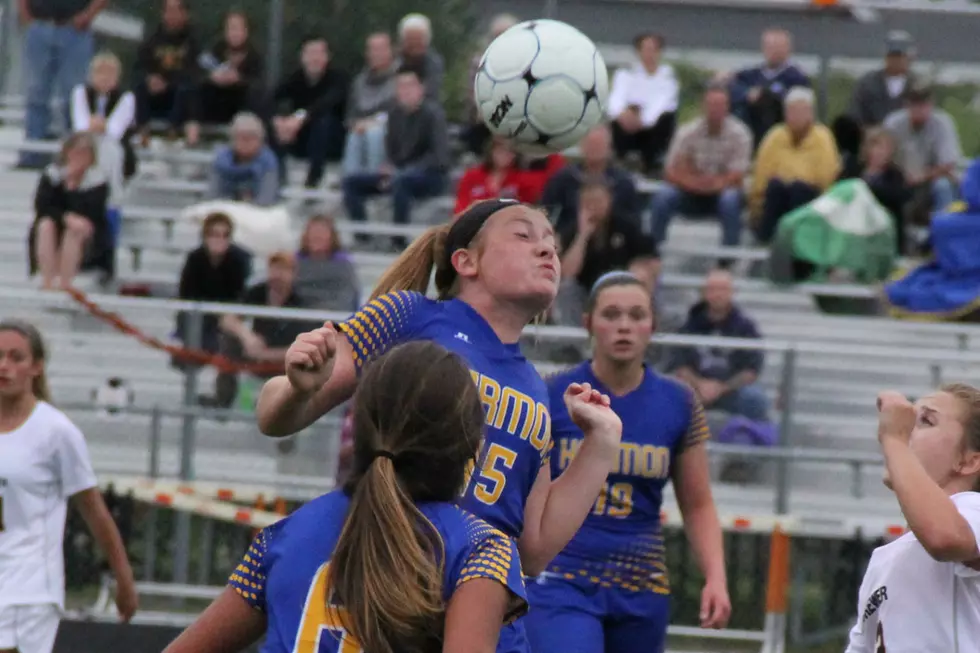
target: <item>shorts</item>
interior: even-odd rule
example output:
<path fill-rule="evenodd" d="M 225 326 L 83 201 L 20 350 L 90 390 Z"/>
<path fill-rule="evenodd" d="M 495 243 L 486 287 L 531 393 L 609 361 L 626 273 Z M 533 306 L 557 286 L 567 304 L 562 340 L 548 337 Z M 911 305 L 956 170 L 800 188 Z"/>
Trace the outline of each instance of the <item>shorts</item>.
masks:
<path fill-rule="evenodd" d="M 635 592 L 619 588 L 608 588 L 579 579 L 569 580 L 554 576 L 543 576 L 527 584 L 530 609 L 525 621 L 532 653 L 663 653 L 670 613 L 670 596 L 647 591 Z"/>
<path fill-rule="evenodd" d="M 54 647 L 61 616 L 61 610 L 54 604 L 40 604 L 38 605 L 16 605 L 0 607 L 0 650 L 14 649 L 21 653 L 51 653 Z"/>

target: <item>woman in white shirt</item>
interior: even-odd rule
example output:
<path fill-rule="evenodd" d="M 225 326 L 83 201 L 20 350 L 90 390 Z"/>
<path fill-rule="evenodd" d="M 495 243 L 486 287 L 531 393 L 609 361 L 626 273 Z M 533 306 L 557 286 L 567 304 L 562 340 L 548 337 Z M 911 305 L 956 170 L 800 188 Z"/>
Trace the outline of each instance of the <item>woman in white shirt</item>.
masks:
<path fill-rule="evenodd" d="M 110 181 L 110 207 L 120 207 L 125 180 L 135 173 L 135 154 L 128 141 L 135 118 L 135 97 L 130 91 L 120 91 L 121 63 L 113 53 L 105 52 L 94 56 L 90 64 L 88 82 L 75 87 L 72 93 L 71 106 L 72 132 L 86 131 L 91 132 L 99 139 L 98 161 Z"/>
<path fill-rule="evenodd" d="M 897 392 L 884 392 L 878 398 L 879 416 L 878 437 L 886 463 L 885 484 L 895 492 L 910 531 L 893 542 L 874 550 L 859 592 L 858 619 L 851 632 L 847 653 L 980 653 L 980 461 L 980 390 L 964 384 L 950 384 L 913 404 Z"/>
<path fill-rule="evenodd" d="M 57 632 L 65 593 L 63 542 L 68 500 L 80 511 L 92 534 L 104 552 L 117 582 L 116 603 L 123 621 L 128 621 L 137 609 L 137 596 L 132 572 L 121 537 L 102 497 L 91 465 L 83 435 L 65 415 L 50 404 L 45 371 L 45 349 L 41 338 L 34 326 L 17 321 L 0 322 L 0 653 L 51 653 Z"/>

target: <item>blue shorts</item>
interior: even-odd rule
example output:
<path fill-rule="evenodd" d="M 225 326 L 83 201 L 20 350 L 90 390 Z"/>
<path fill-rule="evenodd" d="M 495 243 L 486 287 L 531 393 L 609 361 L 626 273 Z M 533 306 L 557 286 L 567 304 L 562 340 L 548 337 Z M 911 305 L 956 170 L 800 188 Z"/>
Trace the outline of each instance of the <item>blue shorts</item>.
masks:
<path fill-rule="evenodd" d="M 605 588 L 582 579 L 567 580 L 557 576 L 546 576 L 529 581 L 527 586 L 530 609 L 525 621 L 532 653 L 658 653 L 664 652 L 670 607 L 670 596 L 647 591 L 635 592 L 619 588 Z"/>
<path fill-rule="evenodd" d="M 502 628 L 498 642 L 496 653 L 530 653 L 531 649 L 529 644 L 525 627 L 527 620 L 525 616 L 507 625 Z"/>

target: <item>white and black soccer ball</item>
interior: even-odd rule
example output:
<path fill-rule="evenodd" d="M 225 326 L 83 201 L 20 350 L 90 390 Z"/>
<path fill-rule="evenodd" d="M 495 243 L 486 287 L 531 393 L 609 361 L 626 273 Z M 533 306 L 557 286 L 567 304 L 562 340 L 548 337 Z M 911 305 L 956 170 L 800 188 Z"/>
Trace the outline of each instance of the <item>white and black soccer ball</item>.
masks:
<path fill-rule="evenodd" d="M 133 390 L 125 379 L 113 377 L 108 379 L 100 386 L 92 391 L 92 398 L 95 405 L 103 415 L 108 416 L 115 415 L 124 411 L 132 406 L 135 398 Z"/>
<path fill-rule="evenodd" d="M 562 151 L 577 144 L 585 134 L 603 119 L 608 95 L 608 73 L 604 60 L 593 42 L 579 30 L 561 21 L 542 19 L 520 23 L 505 31 L 490 44 L 482 57 L 474 83 L 474 96 L 484 122 L 493 134 L 511 139 L 520 150 L 539 154 Z"/>

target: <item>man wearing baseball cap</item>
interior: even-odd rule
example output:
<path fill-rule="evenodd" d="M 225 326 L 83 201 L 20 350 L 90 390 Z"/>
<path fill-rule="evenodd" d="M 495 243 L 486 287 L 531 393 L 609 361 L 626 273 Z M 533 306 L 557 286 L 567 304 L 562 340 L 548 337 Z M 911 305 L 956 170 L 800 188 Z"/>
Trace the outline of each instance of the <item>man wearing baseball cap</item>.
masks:
<path fill-rule="evenodd" d="M 910 72 L 910 65 L 915 55 L 915 44 L 911 35 L 903 30 L 893 30 L 888 33 L 885 42 L 886 57 L 883 68 L 866 74 L 860 79 L 855 88 L 849 114 L 864 127 L 868 127 L 881 124 L 887 115 L 904 107 L 906 93 L 914 81 Z"/>

